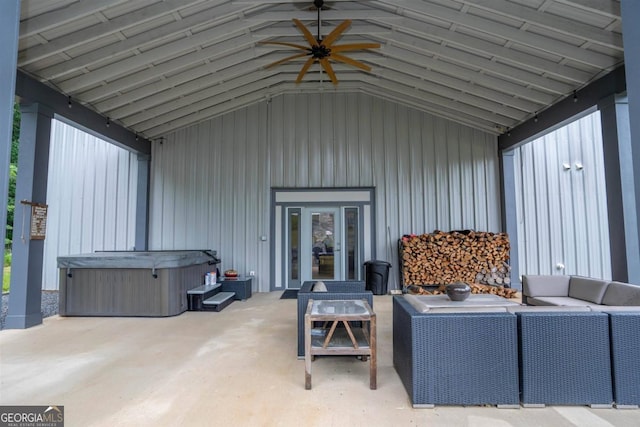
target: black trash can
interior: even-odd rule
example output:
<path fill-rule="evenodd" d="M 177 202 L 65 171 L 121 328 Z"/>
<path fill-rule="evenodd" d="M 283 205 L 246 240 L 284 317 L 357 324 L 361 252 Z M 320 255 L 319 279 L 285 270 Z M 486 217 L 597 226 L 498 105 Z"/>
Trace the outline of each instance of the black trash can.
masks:
<path fill-rule="evenodd" d="M 385 261 L 374 260 L 364 262 L 365 272 L 365 284 L 366 290 L 370 290 L 375 295 L 385 295 L 388 291 L 388 287 L 389 269 L 391 268 L 391 264 Z"/>

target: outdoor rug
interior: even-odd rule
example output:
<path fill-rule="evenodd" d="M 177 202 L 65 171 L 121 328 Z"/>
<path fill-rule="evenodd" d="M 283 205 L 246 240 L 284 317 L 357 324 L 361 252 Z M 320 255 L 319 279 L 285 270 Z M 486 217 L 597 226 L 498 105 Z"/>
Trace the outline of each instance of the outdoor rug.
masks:
<path fill-rule="evenodd" d="M 298 290 L 296 289 L 289 289 L 284 291 L 280 299 L 297 299 Z"/>

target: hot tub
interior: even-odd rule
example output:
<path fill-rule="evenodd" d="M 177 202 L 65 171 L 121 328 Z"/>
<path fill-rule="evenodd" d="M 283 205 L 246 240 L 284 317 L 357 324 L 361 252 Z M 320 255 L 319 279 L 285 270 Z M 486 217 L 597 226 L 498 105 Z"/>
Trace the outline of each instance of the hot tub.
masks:
<path fill-rule="evenodd" d="M 204 283 L 204 277 L 207 272 L 216 271 L 216 264 L 221 263 L 215 251 L 203 250 L 188 250 L 184 251 L 169 251 L 99 252 L 58 257 L 58 265 L 60 277 L 59 298 L 59 315 L 64 316 L 136 316 L 161 317 L 177 315 L 187 310 L 187 291 Z"/>

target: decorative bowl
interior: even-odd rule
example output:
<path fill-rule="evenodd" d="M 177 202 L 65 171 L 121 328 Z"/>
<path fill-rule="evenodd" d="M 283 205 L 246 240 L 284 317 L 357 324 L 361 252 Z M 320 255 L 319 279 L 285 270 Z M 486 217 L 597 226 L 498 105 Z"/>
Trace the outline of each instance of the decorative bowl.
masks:
<path fill-rule="evenodd" d="M 470 295 L 471 289 L 469 285 L 465 283 L 461 282 L 455 282 L 457 283 L 450 284 L 446 286 L 446 292 L 449 298 L 453 301 L 464 301 Z"/>
<path fill-rule="evenodd" d="M 225 277 L 229 277 L 233 278 L 238 277 L 238 273 L 236 270 L 230 269 L 231 270 L 226 270 L 224 273 Z"/>

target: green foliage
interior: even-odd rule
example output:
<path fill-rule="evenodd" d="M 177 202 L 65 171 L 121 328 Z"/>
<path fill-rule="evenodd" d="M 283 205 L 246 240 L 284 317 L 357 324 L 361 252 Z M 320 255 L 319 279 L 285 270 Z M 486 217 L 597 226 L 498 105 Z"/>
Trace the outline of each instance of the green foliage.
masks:
<path fill-rule="evenodd" d="M 18 160 L 18 145 L 20 133 L 20 129 L 21 113 L 20 109 L 19 104 L 15 103 L 14 106 L 14 115 L 13 122 L 12 141 L 10 163 L 17 166 Z"/>
<path fill-rule="evenodd" d="M 10 269 L 12 255 L 10 251 L 5 251 L 4 256 L 4 262 L 2 288 L 3 293 L 9 292 L 10 288 L 10 279 L 11 267 Z"/>
<path fill-rule="evenodd" d="M 15 205 L 15 196 L 17 172 L 18 154 L 20 127 L 20 122 L 21 116 L 19 104 L 14 104 L 14 112 L 13 127 L 11 151 L 10 162 L 9 166 L 10 170 L 8 195 L 7 204 L 7 216 L 5 242 L 5 247 L 10 248 L 12 243 L 13 235 L 13 229 Z"/>

